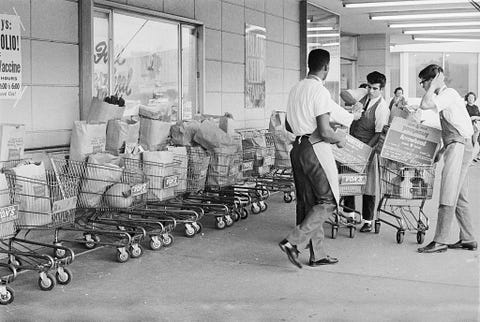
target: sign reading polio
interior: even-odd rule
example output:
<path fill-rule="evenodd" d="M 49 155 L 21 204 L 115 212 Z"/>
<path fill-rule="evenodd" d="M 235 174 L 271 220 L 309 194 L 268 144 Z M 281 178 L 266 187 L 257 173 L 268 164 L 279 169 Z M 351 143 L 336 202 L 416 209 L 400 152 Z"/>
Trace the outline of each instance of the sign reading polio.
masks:
<path fill-rule="evenodd" d="M 21 52 L 21 42 L 20 21 L 18 16 L 10 15 L 0 14 L 0 99 L 17 99 L 21 93 L 22 75 Z"/>
<path fill-rule="evenodd" d="M 397 116 L 393 121 L 387 133 L 383 147 L 380 156 L 391 160 L 414 166 L 421 165 L 431 165 L 434 159 L 435 153 L 440 143 L 441 135 L 440 130 L 425 126 L 414 121 L 408 121 Z"/>

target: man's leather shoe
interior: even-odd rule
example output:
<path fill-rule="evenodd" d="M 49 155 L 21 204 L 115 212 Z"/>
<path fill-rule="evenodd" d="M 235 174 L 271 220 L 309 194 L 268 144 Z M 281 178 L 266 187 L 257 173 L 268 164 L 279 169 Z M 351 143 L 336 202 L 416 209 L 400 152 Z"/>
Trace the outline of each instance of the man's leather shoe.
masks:
<path fill-rule="evenodd" d="M 314 260 L 310 259 L 309 264 L 309 266 L 316 267 L 314 266 L 329 265 L 338 263 L 339 260 L 338 259 L 333 257 L 328 256 L 326 257 L 321 259 L 317 261 L 312 261 Z"/>
<path fill-rule="evenodd" d="M 370 223 L 363 223 L 365 224 L 361 227 L 360 232 L 371 232 L 372 230 L 372 224 Z"/>
<path fill-rule="evenodd" d="M 289 246 L 287 246 L 288 240 L 283 240 L 283 241 L 279 243 L 279 247 L 280 247 L 282 251 L 286 253 L 288 258 L 292 264 L 293 264 L 299 268 L 302 268 L 302 264 L 298 261 L 298 257 L 299 251 L 298 251 L 296 246 L 295 245 Z"/>
<path fill-rule="evenodd" d="M 438 253 L 447 251 L 448 248 L 446 244 L 441 244 L 433 241 L 424 247 L 418 248 L 418 252 L 421 253 Z"/>
<path fill-rule="evenodd" d="M 453 244 L 449 244 L 448 247 L 448 248 L 455 249 L 463 249 L 472 250 L 472 251 L 477 249 L 478 245 L 476 241 L 464 242 L 460 240 L 460 241 L 457 242 Z"/>

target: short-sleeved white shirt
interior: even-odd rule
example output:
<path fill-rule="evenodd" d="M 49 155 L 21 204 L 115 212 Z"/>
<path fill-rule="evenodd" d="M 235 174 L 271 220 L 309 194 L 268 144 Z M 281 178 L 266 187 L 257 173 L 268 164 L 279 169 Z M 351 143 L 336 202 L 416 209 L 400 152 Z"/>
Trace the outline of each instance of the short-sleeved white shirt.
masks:
<path fill-rule="evenodd" d="M 383 97 L 381 96 L 370 100 L 369 105 L 366 110 L 368 110 L 375 105 L 377 101 L 380 101 L 375 111 L 375 132 L 382 132 L 384 126 L 388 124 L 389 117 L 390 115 L 390 111 L 387 103 Z M 359 88 L 357 89 L 352 89 L 348 91 L 352 96 L 355 100 L 359 101 L 368 94 L 368 90 L 364 88 Z"/>
<path fill-rule="evenodd" d="M 316 117 L 331 112 L 336 109 L 335 103 L 331 98 L 329 91 L 323 86 L 323 82 L 318 79 L 310 78 L 306 78 L 299 82 L 290 91 L 287 106 L 287 120 L 293 132 L 297 136 L 312 134 L 317 128 Z"/>
<path fill-rule="evenodd" d="M 435 102 L 437 109 L 439 113 L 443 110 L 443 115 L 448 122 L 452 125 L 458 130 L 459 134 L 466 138 L 468 138 L 472 136 L 474 132 L 470 117 L 467 110 L 463 99 L 455 89 L 450 88 L 446 87 L 441 88 L 438 94 L 433 97 L 433 101 Z"/>

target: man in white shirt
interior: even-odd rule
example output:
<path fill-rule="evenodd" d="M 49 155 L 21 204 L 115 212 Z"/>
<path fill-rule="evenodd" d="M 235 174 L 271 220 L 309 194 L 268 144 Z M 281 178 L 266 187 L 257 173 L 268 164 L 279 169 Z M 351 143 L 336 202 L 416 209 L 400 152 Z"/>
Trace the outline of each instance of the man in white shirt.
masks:
<path fill-rule="evenodd" d="M 375 70 L 367 75 L 367 79 L 368 85 L 364 88 L 353 89 L 342 91 L 341 96 L 347 105 L 354 105 L 361 104 L 363 107 L 363 113 L 360 119 L 353 122 L 349 134 L 373 148 L 377 144 L 383 129 L 388 123 L 390 112 L 388 105 L 382 95 L 382 91 L 386 82 L 386 76 Z M 375 195 L 377 176 L 376 158 L 372 156 L 371 162 L 368 167 L 367 172 L 367 182 L 363 197 L 362 216 L 364 223 L 359 232 L 370 232 L 372 229 L 372 222 L 374 218 L 375 208 Z M 355 208 L 355 197 L 351 196 L 344 197 L 344 214 L 348 217 L 353 217 Z"/>
<path fill-rule="evenodd" d="M 338 197 L 338 175 L 332 151 L 331 143 L 343 148 L 345 141 L 345 133 L 333 130 L 330 124 L 332 112 L 337 121 L 349 124 L 353 119 L 354 115 L 346 115 L 342 108 L 332 100 L 330 94 L 323 84 L 328 74 L 330 58 L 329 52 L 321 49 L 314 49 L 309 54 L 308 61 L 309 73 L 307 77 L 292 88 L 289 95 L 287 107 L 287 128 L 295 134 L 296 138 L 291 151 L 291 158 L 297 197 L 297 225 L 279 245 L 293 264 L 300 268 L 303 267 L 298 260 L 298 253 L 297 245 L 309 243 L 310 253 L 309 266 L 315 266 L 333 264 L 337 263 L 338 259 L 328 256 L 323 247 L 324 234 L 323 224 L 333 213 L 337 207 Z"/>
<path fill-rule="evenodd" d="M 472 124 L 462 98 L 457 91 L 445 85 L 443 70 L 440 66 L 433 64 L 423 69 L 419 74 L 420 83 L 426 91 L 420 104 L 420 108 L 425 110 L 434 109 L 439 112 L 442 132 L 444 166 L 442 172 L 440 198 L 438 212 L 438 217 L 435 234 L 433 241 L 426 246 L 418 249 L 419 253 L 430 253 L 443 252 L 450 248 L 474 250 L 478 247 L 475 240 L 472 222 L 469 210 L 468 197 L 468 181 L 466 177 L 472 158 L 473 144 L 472 140 L 474 131 Z M 460 240 L 453 244 L 448 245 L 447 241 L 454 216 L 456 217 L 460 230 Z"/>

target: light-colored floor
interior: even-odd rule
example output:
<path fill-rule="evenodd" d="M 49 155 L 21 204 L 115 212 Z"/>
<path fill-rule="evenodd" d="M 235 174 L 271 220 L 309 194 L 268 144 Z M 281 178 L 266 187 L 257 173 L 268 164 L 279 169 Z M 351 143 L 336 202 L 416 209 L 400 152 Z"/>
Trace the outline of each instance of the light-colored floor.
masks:
<path fill-rule="evenodd" d="M 379 235 L 358 233 L 354 239 L 348 238 L 348 230 L 341 229 L 336 240 L 330 239 L 327 229 L 326 247 L 329 253 L 340 258 L 336 266 L 296 269 L 276 245 L 294 225 L 294 203 L 285 204 L 278 193 L 269 199 L 269 209 L 265 214 L 251 216 L 222 231 L 214 229 L 212 220 L 207 218 L 203 235 L 190 239 L 177 235 L 173 247 L 156 252 L 147 251 L 143 257 L 121 264 L 115 262 L 113 249 L 105 248 L 80 255 L 71 266 L 74 273 L 73 280 L 68 286 L 56 286 L 51 292 L 42 292 L 36 287 L 37 277 L 35 273 L 23 273 L 12 285 L 16 292 L 15 303 L 0 308 L 0 321 L 279 321 L 479 321 L 479 251 L 450 250 L 441 254 L 420 254 L 416 252 L 417 247 L 415 234 L 407 232 L 403 245 L 395 243 L 395 229 L 383 225 Z M 472 213 L 478 237 L 480 234 L 480 164 L 470 169 L 470 196 Z M 424 207 L 431 220 L 431 226 L 425 241 L 431 241 L 435 225 L 435 212 L 437 196 Z M 457 225 L 452 230 L 451 242 L 456 241 Z M 300 257 L 303 262 L 309 261 L 307 252 L 303 252 Z"/>

